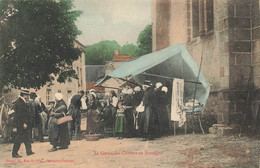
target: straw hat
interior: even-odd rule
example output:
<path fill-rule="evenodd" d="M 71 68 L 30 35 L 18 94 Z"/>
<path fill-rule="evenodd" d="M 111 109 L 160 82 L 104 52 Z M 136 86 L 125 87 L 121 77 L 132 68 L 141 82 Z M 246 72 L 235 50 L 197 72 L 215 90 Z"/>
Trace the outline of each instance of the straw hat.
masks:
<path fill-rule="evenodd" d="M 28 95 L 30 95 L 30 94 L 29 90 L 25 88 L 22 88 L 20 89 L 21 93 Z"/>

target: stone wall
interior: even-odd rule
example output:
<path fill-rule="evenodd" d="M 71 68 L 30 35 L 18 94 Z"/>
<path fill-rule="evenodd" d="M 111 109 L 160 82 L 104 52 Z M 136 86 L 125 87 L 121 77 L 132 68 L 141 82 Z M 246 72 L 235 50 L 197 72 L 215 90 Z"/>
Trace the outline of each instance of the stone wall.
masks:
<path fill-rule="evenodd" d="M 157 37 L 155 38 L 153 38 L 153 51 L 156 51 L 165 48 L 169 46 L 169 28 L 170 8 L 171 4 L 170 0 L 153 0 L 153 12 L 152 10 L 153 16 L 153 37 Z"/>
<path fill-rule="evenodd" d="M 241 0 L 235 1 L 228 1 L 228 17 L 226 18 L 227 24 L 224 28 L 228 31 L 229 36 L 228 42 L 224 42 L 224 49 L 229 55 L 229 71 L 230 75 L 229 82 L 229 94 L 228 92 L 229 99 L 229 103 L 230 107 L 229 112 L 230 123 L 235 123 L 239 124 L 243 122 L 243 118 L 245 114 L 250 112 L 251 100 L 249 93 L 249 83 L 253 75 L 251 71 L 252 59 L 252 38 L 251 34 L 252 28 L 252 22 L 251 17 L 252 5 L 249 1 Z"/>
<path fill-rule="evenodd" d="M 186 42 L 184 43 L 199 66 L 203 55 L 202 67 L 202 71 L 211 85 L 211 91 L 205 111 L 207 114 L 211 114 L 216 116 L 218 123 L 225 124 L 234 124 L 241 123 L 245 113 L 253 111 L 253 116 L 256 116 L 256 112 L 260 103 L 260 53 L 259 0 L 218 0 L 213 1 L 214 19 L 214 29 L 210 32 L 197 36 L 192 35 L 192 0 L 186 0 L 185 2 L 178 0 L 171 0 L 171 9 L 165 8 L 164 14 L 160 13 L 153 13 L 153 19 L 156 23 L 153 27 L 153 31 L 161 30 L 164 34 L 153 33 L 153 38 L 157 39 L 153 44 L 153 50 L 155 51 L 173 44 Z M 178 36 L 173 32 L 178 32 L 180 26 L 185 28 L 187 34 L 182 34 L 182 30 Z M 162 2 L 160 1 L 153 2 L 153 9 L 158 9 L 157 6 L 164 7 L 157 4 Z M 251 86 L 255 86 L 256 90 L 253 94 L 249 92 Z M 168 14 L 172 15 L 169 17 L 165 17 L 163 21 L 159 18 Z M 160 41 L 166 41 L 169 40 L 169 44 L 165 43 L 160 43 Z M 169 25 L 159 23 L 165 23 L 168 18 Z M 179 20 L 177 14 L 182 11 Z"/>
<path fill-rule="evenodd" d="M 256 117 L 260 103 L 260 9 L 259 11 L 260 4 L 259 0 L 252 0 L 252 45 L 253 65 L 254 77 L 255 93 L 255 100 L 253 106 L 253 118 L 257 118 Z"/>

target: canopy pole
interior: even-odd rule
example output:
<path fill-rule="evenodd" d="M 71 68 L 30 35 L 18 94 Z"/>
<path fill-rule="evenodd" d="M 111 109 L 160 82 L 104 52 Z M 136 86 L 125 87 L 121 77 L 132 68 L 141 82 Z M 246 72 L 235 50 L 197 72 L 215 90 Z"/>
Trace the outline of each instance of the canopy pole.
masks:
<path fill-rule="evenodd" d="M 101 87 L 112 89 L 121 89 L 119 88 L 113 87 L 103 86 Z"/>
<path fill-rule="evenodd" d="M 197 78 L 197 82 L 195 84 L 195 88 L 193 100 L 192 115 L 192 125 L 193 135 L 195 133 L 194 130 L 194 110 L 195 100 L 197 88 L 197 83 L 198 83 L 201 70 L 202 63 L 203 59 L 203 50 L 204 46 L 203 44 L 201 57 L 199 70 Z"/>
<path fill-rule="evenodd" d="M 184 79 L 184 74 L 183 71 L 184 73 L 183 64 L 183 59 L 181 59 L 182 69 L 182 79 Z"/>
<path fill-rule="evenodd" d="M 141 73 L 141 74 L 149 76 L 159 77 L 173 80 L 174 78 L 160 75 L 153 74 L 147 73 Z M 185 81 L 183 82 L 190 83 L 202 84 L 203 83 L 196 81 L 198 82 L 194 81 Z"/>

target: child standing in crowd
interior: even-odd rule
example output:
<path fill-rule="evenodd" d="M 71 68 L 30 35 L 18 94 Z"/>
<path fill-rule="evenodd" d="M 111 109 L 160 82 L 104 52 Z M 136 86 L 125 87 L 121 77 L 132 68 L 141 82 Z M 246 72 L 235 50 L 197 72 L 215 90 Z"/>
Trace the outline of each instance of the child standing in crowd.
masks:
<path fill-rule="evenodd" d="M 125 127 L 126 122 L 125 121 L 125 116 L 124 112 L 125 108 L 124 109 L 122 101 L 119 101 L 118 103 L 118 107 L 116 115 L 116 118 L 114 131 L 117 135 L 118 133 L 118 139 L 123 139 L 123 134 Z"/>

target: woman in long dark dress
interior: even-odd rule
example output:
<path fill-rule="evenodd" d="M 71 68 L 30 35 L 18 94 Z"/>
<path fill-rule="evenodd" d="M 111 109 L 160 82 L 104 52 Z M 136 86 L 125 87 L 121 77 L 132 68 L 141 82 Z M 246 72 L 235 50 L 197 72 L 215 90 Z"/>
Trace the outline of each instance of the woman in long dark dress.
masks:
<path fill-rule="evenodd" d="M 56 119 L 58 119 L 64 116 L 67 112 L 67 106 L 63 99 L 63 97 L 61 93 L 56 93 L 54 97 L 55 97 L 55 101 L 56 103 L 54 107 L 53 112 L 50 113 L 51 119 L 50 117 L 49 127 L 50 129 L 49 134 L 49 138 L 50 142 L 53 147 L 48 151 L 50 152 L 55 151 L 57 150 L 57 146 L 60 146 L 59 150 L 60 149 L 67 149 L 70 144 L 70 139 L 69 134 L 68 123 L 63 123 L 59 125 L 56 125 Z"/>
<path fill-rule="evenodd" d="M 124 111 L 126 122 L 126 130 L 128 131 L 128 135 L 129 137 L 133 137 L 136 134 L 134 122 L 135 120 L 133 109 L 134 111 L 133 104 L 133 89 L 129 88 L 131 89 L 128 89 L 127 94 L 124 98 L 123 102 L 126 107 L 125 111 Z"/>
<path fill-rule="evenodd" d="M 89 98 L 87 105 L 88 109 L 87 110 L 87 132 L 90 133 L 96 133 L 97 130 L 99 126 L 99 122 L 100 118 L 99 116 L 101 105 L 97 99 L 96 101 L 96 95 L 94 93 L 90 93 Z"/>
<path fill-rule="evenodd" d="M 168 135 L 166 134 L 170 133 L 169 120 L 169 113 L 168 105 L 169 103 L 167 93 L 168 90 L 167 87 L 160 87 L 156 92 L 158 103 L 157 111 L 159 122 L 159 131 L 160 135 Z"/>

